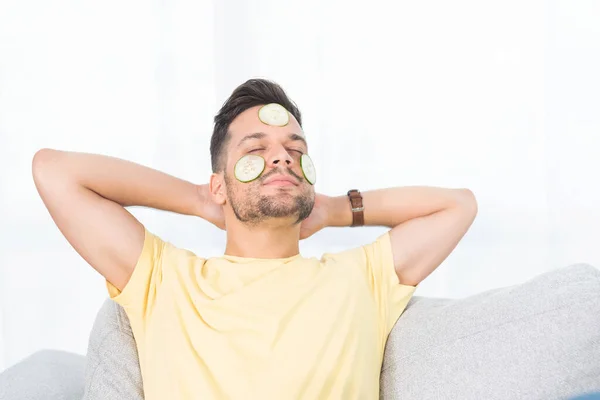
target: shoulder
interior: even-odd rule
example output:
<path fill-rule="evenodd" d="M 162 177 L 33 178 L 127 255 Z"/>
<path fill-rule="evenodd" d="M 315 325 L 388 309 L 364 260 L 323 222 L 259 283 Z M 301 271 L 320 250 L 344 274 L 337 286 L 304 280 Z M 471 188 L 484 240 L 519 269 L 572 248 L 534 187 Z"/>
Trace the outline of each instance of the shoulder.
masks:
<path fill-rule="evenodd" d="M 347 262 L 355 262 L 362 263 L 367 262 L 375 256 L 380 256 L 391 255 L 392 251 L 389 230 L 384 233 L 379 235 L 374 239 L 363 244 L 351 246 L 346 249 L 330 252 L 323 253 L 322 260 L 331 260 L 336 261 L 341 260 Z"/>
<path fill-rule="evenodd" d="M 198 256 L 195 251 L 190 248 L 175 244 L 167 235 L 163 236 L 146 229 L 145 247 L 152 256 L 154 262 L 159 265 L 163 273 L 167 273 L 175 269 L 179 266 L 195 265 L 199 262 L 204 262 L 205 258 Z"/>

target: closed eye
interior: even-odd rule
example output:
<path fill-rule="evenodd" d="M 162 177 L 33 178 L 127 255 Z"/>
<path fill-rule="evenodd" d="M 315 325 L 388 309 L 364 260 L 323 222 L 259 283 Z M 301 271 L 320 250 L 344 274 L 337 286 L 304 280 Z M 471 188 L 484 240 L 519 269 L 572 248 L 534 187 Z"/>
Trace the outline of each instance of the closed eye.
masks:
<path fill-rule="evenodd" d="M 265 149 L 263 148 L 258 148 L 250 150 L 249 149 L 248 153 L 252 153 L 257 151 L 261 151 Z M 297 152 L 302 155 L 304 154 L 304 151 L 302 150 L 295 149 L 291 149 L 289 150 Z"/>

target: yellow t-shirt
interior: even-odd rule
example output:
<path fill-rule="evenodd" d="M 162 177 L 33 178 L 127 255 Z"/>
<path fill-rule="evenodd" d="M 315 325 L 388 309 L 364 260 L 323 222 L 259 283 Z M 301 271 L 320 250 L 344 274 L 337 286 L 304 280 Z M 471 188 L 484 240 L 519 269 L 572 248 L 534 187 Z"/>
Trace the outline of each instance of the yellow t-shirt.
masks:
<path fill-rule="evenodd" d="M 378 399 L 380 374 L 385 344 L 389 333 L 417 287 L 400 284 L 394 269 L 389 231 L 372 243 L 337 253 L 326 253 L 320 258 L 305 258 L 299 254 L 288 258 L 272 259 L 246 258 L 226 255 L 205 259 L 188 250 L 176 247 L 146 230 L 143 249 L 130 280 L 121 292 L 107 281 L 110 297 L 123 306 L 130 320 L 138 351 L 146 400 L 227 399 L 345 399 Z"/>

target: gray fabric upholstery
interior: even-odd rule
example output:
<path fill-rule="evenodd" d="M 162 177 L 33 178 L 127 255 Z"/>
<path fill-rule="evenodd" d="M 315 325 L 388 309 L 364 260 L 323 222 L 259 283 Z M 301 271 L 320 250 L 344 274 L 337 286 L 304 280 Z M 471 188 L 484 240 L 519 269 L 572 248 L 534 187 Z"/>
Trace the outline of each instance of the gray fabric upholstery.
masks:
<path fill-rule="evenodd" d="M 528 399 L 564 399 L 584 393 L 600 390 L 600 271 L 589 265 L 579 264 L 555 270 L 536 277 L 522 284 L 496 289 L 465 298 L 452 300 L 413 298 L 392 331 L 387 343 L 381 378 L 381 397 L 387 399 L 489 399 Z"/>
<path fill-rule="evenodd" d="M 108 298 L 99 312 L 91 332 L 88 348 L 87 361 L 85 368 L 85 391 L 84 400 L 143 400 L 143 396 L 141 372 L 139 367 L 138 354 L 129 321 L 122 307 Z"/>
<path fill-rule="evenodd" d="M 84 356 L 56 350 L 44 350 L 35 353 L 17 364 L 0 373 L 0 400 L 80 400 L 83 394 L 84 370 L 85 360 Z"/>

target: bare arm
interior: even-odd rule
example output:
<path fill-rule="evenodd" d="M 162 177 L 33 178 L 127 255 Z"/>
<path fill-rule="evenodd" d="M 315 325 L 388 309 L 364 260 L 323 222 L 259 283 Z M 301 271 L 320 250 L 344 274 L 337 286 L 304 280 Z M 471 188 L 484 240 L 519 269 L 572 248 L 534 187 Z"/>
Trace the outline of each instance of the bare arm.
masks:
<path fill-rule="evenodd" d="M 162 172 L 125 160 L 103 155 L 43 149 L 35 154 L 32 163 L 33 178 L 38 192 L 55 223 L 71 245 L 87 262 L 117 288 L 123 290 L 130 277 L 144 244 L 144 226 L 123 207 L 144 206 L 189 215 L 201 216 L 204 202 L 201 187 Z"/>

